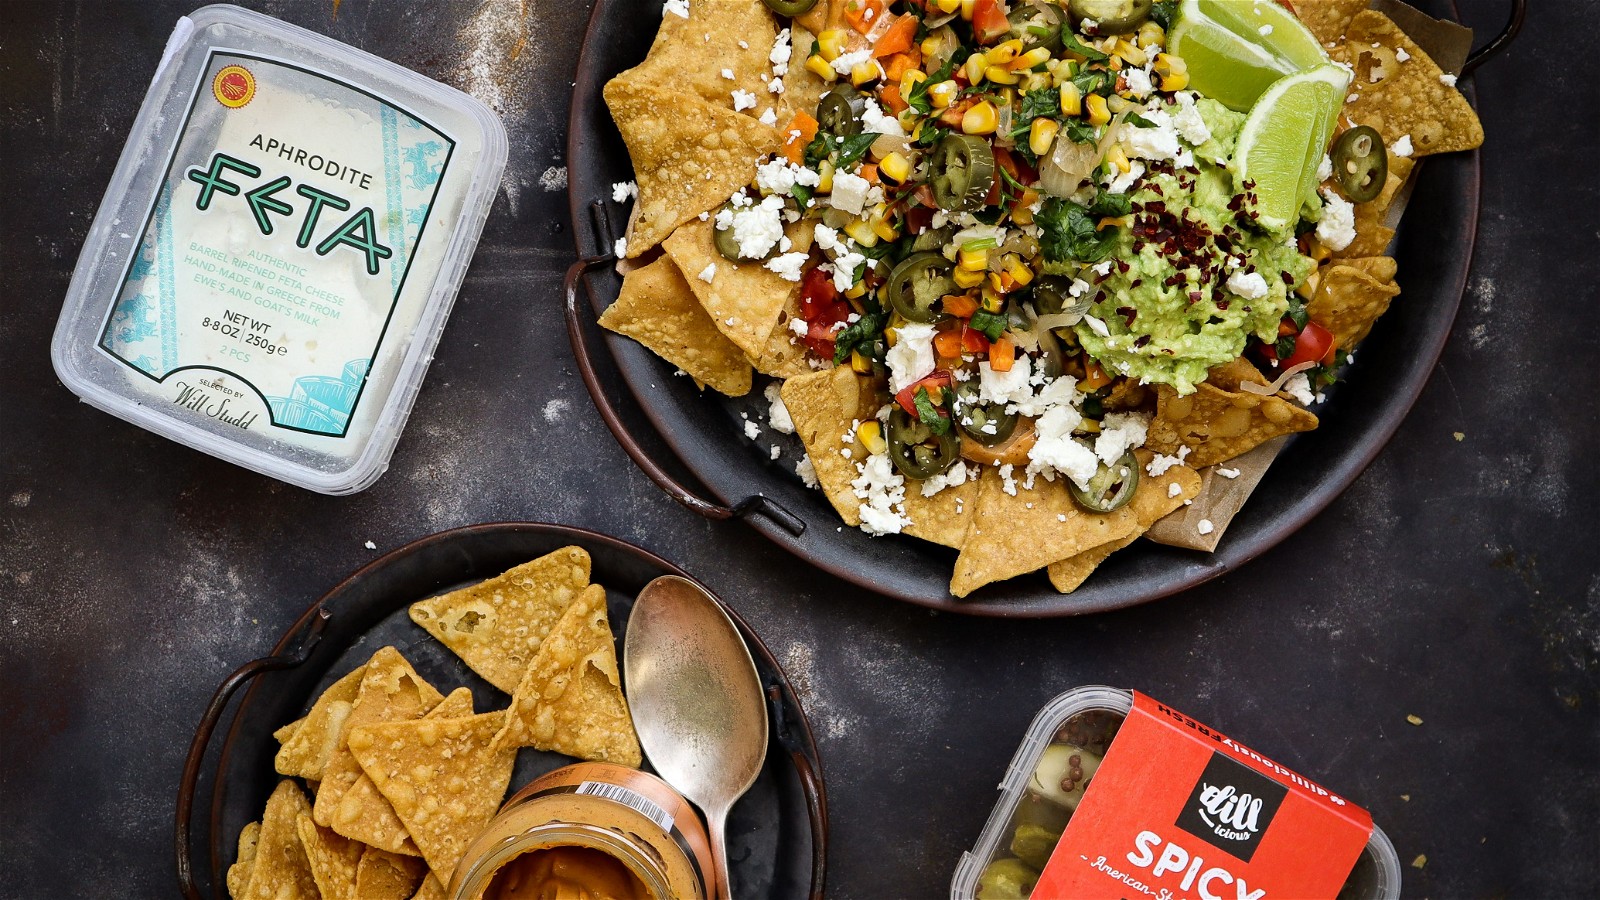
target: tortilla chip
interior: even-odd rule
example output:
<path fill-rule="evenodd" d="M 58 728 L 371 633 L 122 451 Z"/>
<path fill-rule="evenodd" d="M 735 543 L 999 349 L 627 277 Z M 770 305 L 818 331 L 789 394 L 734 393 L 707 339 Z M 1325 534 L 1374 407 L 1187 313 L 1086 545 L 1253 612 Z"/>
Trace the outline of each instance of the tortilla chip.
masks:
<path fill-rule="evenodd" d="M 741 396 L 749 392 L 752 382 L 752 368 L 743 351 L 724 335 L 703 307 L 673 260 L 665 256 L 626 275 L 618 299 L 599 318 L 600 325 L 637 341 L 694 378 L 697 383 L 706 384 L 729 396 Z"/>
<path fill-rule="evenodd" d="M 420 857 L 420 851 L 410 838 L 398 816 L 367 775 L 363 772 L 341 799 L 334 813 L 332 828 L 341 835 L 387 852 Z M 464 687 L 455 690 L 425 715 L 425 719 L 463 718 L 473 715 L 473 698 L 470 690 Z"/>
<path fill-rule="evenodd" d="M 1383 256 L 1339 259 L 1331 261 L 1331 266 L 1343 266 L 1355 269 L 1381 283 L 1390 283 L 1394 281 L 1398 271 L 1397 262 L 1391 257 Z"/>
<path fill-rule="evenodd" d="M 1205 382 L 1225 391 L 1238 391 L 1240 383 L 1249 382 L 1266 385 L 1270 383 L 1249 360 L 1241 356 L 1227 363 L 1212 367 L 1209 371 Z"/>
<path fill-rule="evenodd" d="M 354 883 L 356 900 L 407 900 L 418 888 L 425 876 L 431 874 L 423 861 L 414 857 L 397 855 L 380 849 L 369 847 L 359 860 Z"/>
<path fill-rule="evenodd" d="M 1351 19 L 1360 11 L 1367 9 L 1371 0 L 1301 0 L 1294 5 L 1294 12 L 1319 41 L 1326 46 L 1342 44 Z"/>
<path fill-rule="evenodd" d="M 749 117 L 712 105 L 692 94 L 626 78 L 615 78 L 606 85 L 603 94 L 630 154 L 638 184 L 637 213 L 627 235 L 627 257 L 637 257 L 666 238 L 679 225 L 726 202 L 733 193 L 753 181 L 758 160 L 779 148 L 778 131 Z"/>
<path fill-rule="evenodd" d="M 307 717 L 303 715 L 301 718 L 290 723 L 274 731 L 273 736 L 275 740 L 279 742 L 280 746 L 291 740 L 305 722 Z"/>
<path fill-rule="evenodd" d="M 615 639 L 608 623 L 605 588 L 593 584 L 574 602 L 541 647 L 516 690 L 503 732 L 495 736 L 496 746 L 512 747 L 531 746 L 582 758 L 637 767 L 641 762 L 641 752 L 621 686 L 615 652 Z"/>
<path fill-rule="evenodd" d="M 759 106 L 745 110 L 748 115 L 758 116 L 763 109 L 774 106 L 779 99 L 767 90 L 772 71 L 769 56 L 778 32 L 773 17 L 761 0 L 689 0 L 689 18 L 664 13 L 654 41 L 643 63 L 619 75 L 648 84 L 669 84 L 695 94 L 711 104 L 732 109 L 732 91 L 741 90 L 755 95 Z M 734 77 L 724 77 L 724 69 Z"/>
<path fill-rule="evenodd" d="M 300 816 L 309 814 L 311 809 L 304 795 L 292 780 L 281 780 L 268 801 L 263 815 L 255 854 L 252 860 L 246 896 L 255 900 L 315 900 L 319 895 L 307 854 L 298 835 L 297 821 Z"/>
<path fill-rule="evenodd" d="M 1354 219 L 1355 239 L 1340 252 L 1344 257 L 1372 257 L 1381 255 L 1386 251 L 1396 231 L 1389 223 L 1390 210 L 1400 190 L 1404 185 L 1414 165 L 1414 161 L 1408 157 L 1397 157 L 1389 153 L 1389 169 L 1385 185 L 1379 195 L 1371 201 L 1354 205 Z"/>
<path fill-rule="evenodd" d="M 1409 134 L 1416 157 L 1476 148 L 1483 143 L 1484 133 L 1476 113 L 1458 89 L 1439 80 L 1444 73 L 1426 52 L 1406 35 L 1394 21 L 1376 11 L 1366 10 L 1354 16 L 1347 31 L 1347 42 L 1340 53 L 1354 70 L 1351 89 L 1359 98 L 1345 109 L 1352 119 L 1377 129 L 1389 145 Z M 1404 61 L 1387 62 L 1402 48 L 1409 57 Z"/>
<path fill-rule="evenodd" d="M 228 868 L 226 875 L 226 884 L 230 897 L 234 900 L 244 900 L 248 893 L 250 875 L 258 847 L 261 825 L 260 821 L 253 821 L 244 826 L 239 836 L 236 862 Z"/>
<path fill-rule="evenodd" d="M 854 437 L 854 423 L 875 413 L 863 396 L 867 391 L 865 380 L 846 367 L 837 367 L 792 378 L 784 382 L 780 390 L 780 398 L 787 409 L 814 469 L 816 479 L 827 497 L 846 524 L 854 528 L 860 524 L 859 503 L 850 484 L 857 476 L 857 463 L 867 457 L 866 451 Z"/>
<path fill-rule="evenodd" d="M 296 818 L 296 830 L 307 857 L 313 878 L 323 900 L 343 900 L 360 896 L 356 891 L 357 866 L 364 850 L 363 846 L 316 824 L 309 814 L 302 814 Z"/>
<path fill-rule="evenodd" d="M 1183 460 L 1189 467 L 1200 468 L 1231 459 L 1279 435 L 1313 430 L 1319 421 L 1315 415 L 1280 397 L 1226 391 L 1202 382 L 1195 393 L 1180 397 L 1172 386 L 1158 385 L 1157 412 L 1149 427 L 1145 446 L 1157 453 L 1177 456 L 1181 447 L 1187 446 L 1191 451 Z"/>
<path fill-rule="evenodd" d="M 799 283 L 787 281 L 758 262 L 736 263 L 725 258 L 716 250 L 714 242 L 714 219 L 688 221 L 665 240 L 664 249 L 676 264 L 717 328 L 750 357 L 759 358 L 766 354 L 769 340 L 787 303 L 799 293 Z M 698 275 L 714 266 L 714 273 L 709 283 Z"/>
<path fill-rule="evenodd" d="M 1157 521 L 1180 507 L 1200 493 L 1201 475 L 1195 470 L 1185 465 L 1172 466 L 1159 476 L 1152 476 L 1145 470 L 1154 456 L 1148 449 L 1134 451 L 1142 470 L 1140 482 L 1128 504 L 1136 520 L 1137 528 L 1134 533 L 1051 564 L 1048 568 L 1048 575 L 1053 586 L 1062 593 L 1071 593 L 1112 553 L 1131 544 Z M 1171 490 L 1174 486 L 1179 490 L 1175 495 Z"/>
<path fill-rule="evenodd" d="M 539 644 L 590 579 L 590 558 L 584 549 L 574 546 L 562 548 L 475 585 L 412 604 L 409 617 L 444 644 L 488 682 L 508 694 L 515 689 L 523 671 L 536 655 Z"/>
<path fill-rule="evenodd" d="M 1366 338 L 1375 322 L 1388 308 L 1392 299 L 1401 292 L 1396 284 L 1382 282 L 1360 269 L 1340 262 L 1327 268 L 1319 282 L 1317 290 L 1306 306 L 1311 319 L 1332 332 L 1339 347 L 1348 351 Z"/>
<path fill-rule="evenodd" d="M 964 597 L 986 584 L 1033 572 L 1097 546 L 1131 535 L 1138 527 L 1132 511 L 1125 507 L 1108 514 L 1088 513 L 1071 498 L 1064 477 L 1051 482 L 1037 477 L 1031 490 L 1023 486 L 1020 474 L 1013 483 L 1014 494 L 1006 490 L 1006 480 L 998 468 L 986 467 L 981 476 L 975 510 L 955 567 L 949 590 L 957 597 Z"/>
<path fill-rule="evenodd" d="M 357 699 L 346 723 L 345 736 L 329 761 L 317 792 L 313 815 L 317 824 L 332 828 L 345 795 L 360 778 L 361 770 L 348 746 L 348 735 L 355 727 L 383 722 L 404 721 L 420 718 L 444 698 L 417 674 L 406 659 L 393 647 L 385 647 L 376 652 L 366 665 Z"/>
<path fill-rule="evenodd" d="M 321 781 L 326 766 L 343 737 L 347 720 L 355 701 L 365 669 L 363 665 L 336 681 L 319 696 L 308 713 L 300 720 L 303 724 L 280 748 L 275 757 L 275 768 L 281 775 L 302 777 L 312 781 Z"/>
<path fill-rule="evenodd" d="M 437 720 L 427 719 L 359 726 L 351 730 L 350 748 L 362 768 L 394 808 L 440 882 L 447 882 L 468 845 L 494 815 L 506 793 L 515 760 L 515 748 L 496 750 L 490 745 L 508 717 L 504 710 L 462 718 Z"/>
<path fill-rule="evenodd" d="M 436 875 L 430 871 L 424 878 L 417 891 L 409 900 L 448 900 L 444 887 Z"/>
<path fill-rule="evenodd" d="M 815 372 L 811 366 L 806 345 L 798 334 L 791 329 L 790 323 L 801 318 L 799 299 L 797 293 L 788 298 L 769 336 L 766 348 L 761 357 L 749 360 L 756 370 L 766 375 L 781 379 L 794 378 Z"/>
<path fill-rule="evenodd" d="M 965 461 L 966 476 L 960 484 L 947 486 L 930 497 L 923 496 L 922 483 L 907 479 L 905 487 L 904 514 L 911 524 L 903 528 L 902 533 L 951 548 L 960 549 L 965 539 L 968 527 L 976 509 L 979 492 L 979 466 Z"/>
<path fill-rule="evenodd" d="M 791 39 L 792 51 L 787 71 L 783 77 L 783 92 L 781 96 L 778 120 L 780 128 L 787 128 L 797 112 L 803 112 L 810 116 L 815 116 L 819 100 L 832 86 L 805 66 L 807 52 L 815 40 L 815 35 L 804 27 L 796 23 L 791 26 Z"/>

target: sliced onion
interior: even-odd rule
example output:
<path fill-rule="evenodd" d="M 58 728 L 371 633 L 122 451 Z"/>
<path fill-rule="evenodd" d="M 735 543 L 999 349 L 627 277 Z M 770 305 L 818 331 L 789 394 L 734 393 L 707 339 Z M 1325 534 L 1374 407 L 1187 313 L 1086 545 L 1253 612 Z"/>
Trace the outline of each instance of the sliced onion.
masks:
<path fill-rule="evenodd" d="M 1241 382 L 1239 386 L 1242 391 L 1262 396 L 1270 396 L 1279 392 L 1287 381 L 1295 375 L 1313 368 L 1318 364 L 1314 361 L 1305 361 L 1283 371 L 1275 381 L 1269 385 L 1263 385 L 1253 382 Z"/>
<path fill-rule="evenodd" d="M 870 152 L 875 159 L 882 159 L 891 153 L 899 153 L 915 166 L 917 154 L 913 151 L 909 138 L 901 135 L 881 134 L 871 145 Z"/>
<path fill-rule="evenodd" d="M 1054 150 L 1040 165 L 1040 187 L 1044 193 L 1063 198 L 1069 198 L 1091 179 L 1118 132 L 1125 115 L 1119 115 L 1110 122 L 1096 145 L 1081 144 L 1064 137 L 1058 137 Z"/>
<path fill-rule="evenodd" d="M 1071 327 L 1081 322 L 1091 306 L 1089 298 L 1081 298 L 1059 313 L 1040 316 L 1035 323 L 1035 328 L 1042 330 L 1052 330 L 1056 328 Z"/>

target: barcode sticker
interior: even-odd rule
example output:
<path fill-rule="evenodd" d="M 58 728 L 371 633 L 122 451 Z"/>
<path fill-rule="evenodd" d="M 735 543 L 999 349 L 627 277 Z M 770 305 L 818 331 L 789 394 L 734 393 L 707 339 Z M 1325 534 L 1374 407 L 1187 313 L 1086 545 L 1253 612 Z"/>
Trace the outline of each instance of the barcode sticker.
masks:
<path fill-rule="evenodd" d="M 578 786 L 576 793 L 598 796 L 627 806 L 646 816 L 664 831 L 671 831 L 674 824 L 673 816 L 650 799 L 628 788 L 600 782 L 586 781 Z"/>

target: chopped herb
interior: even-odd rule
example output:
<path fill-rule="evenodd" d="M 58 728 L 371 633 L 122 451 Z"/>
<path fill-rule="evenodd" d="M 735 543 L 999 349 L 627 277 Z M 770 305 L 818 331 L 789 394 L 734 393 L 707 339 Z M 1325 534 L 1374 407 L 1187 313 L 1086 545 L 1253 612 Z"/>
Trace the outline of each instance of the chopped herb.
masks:
<path fill-rule="evenodd" d="M 1063 132 L 1072 142 L 1087 144 L 1093 144 L 1098 142 L 1098 128 L 1082 119 L 1068 119 L 1064 125 Z"/>
<path fill-rule="evenodd" d="M 1046 201 L 1034 219 L 1042 229 L 1041 248 L 1047 260 L 1053 262 L 1077 261 L 1087 263 L 1099 262 L 1109 256 L 1117 240 L 1118 229 L 1110 228 L 1097 230 L 1094 214 L 1090 210 L 1078 204 L 1053 197 Z"/>
<path fill-rule="evenodd" d="M 1173 26 L 1179 15 L 1178 0 L 1159 0 L 1152 5 L 1150 12 L 1150 18 L 1166 32 L 1170 33 Z"/>
<path fill-rule="evenodd" d="M 1070 23 L 1064 22 L 1061 27 L 1061 36 L 1065 49 L 1070 52 L 1084 57 L 1091 62 L 1106 62 L 1109 58 L 1107 54 L 1088 46 L 1079 41 Z"/>
<path fill-rule="evenodd" d="M 863 347 L 863 353 L 869 355 L 870 344 L 881 336 L 887 316 L 880 310 L 864 313 L 858 320 L 835 335 L 835 364 L 842 364 L 847 360 L 851 352 L 859 347 Z"/>
<path fill-rule="evenodd" d="M 958 47 L 940 68 L 926 79 L 915 84 L 904 99 L 908 105 L 924 115 L 930 114 L 932 110 L 931 100 L 928 96 L 928 90 L 931 85 L 948 80 L 956 67 L 966 60 L 972 51 L 964 47 Z"/>
<path fill-rule="evenodd" d="M 844 171 L 864 156 L 869 148 L 881 135 L 868 132 L 844 138 L 839 145 L 839 150 L 835 165 L 837 170 Z"/>
<path fill-rule="evenodd" d="M 1124 120 L 1138 128 L 1156 128 L 1157 124 L 1133 112 L 1128 112 Z"/>
<path fill-rule="evenodd" d="M 1303 330 L 1309 321 L 1309 315 L 1305 302 L 1297 295 L 1291 294 L 1288 299 L 1288 309 L 1287 314 L 1293 322 L 1297 330 Z"/>
<path fill-rule="evenodd" d="M 914 403 L 920 420 L 934 435 L 942 435 L 948 432 L 950 426 L 950 422 L 933 403 L 926 388 L 919 387 L 914 396 Z"/>
<path fill-rule="evenodd" d="M 1005 314 L 992 313 L 986 310 L 979 309 L 973 313 L 968 326 L 974 330 L 982 333 L 991 341 L 998 341 L 1007 327 L 1008 322 Z"/>
<path fill-rule="evenodd" d="M 936 146 L 944 137 L 950 133 L 950 129 L 934 124 L 930 120 L 924 122 L 918 130 L 918 136 L 913 142 L 915 146 L 926 148 Z"/>
<path fill-rule="evenodd" d="M 1073 77 L 1072 82 L 1085 97 L 1093 93 L 1100 93 L 1105 96 L 1111 93 L 1114 83 L 1114 78 L 1107 71 L 1099 69 L 1085 70 Z"/>
<path fill-rule="evenodd" d="M 803 210 L 807 207 L 814 192 L 813 188 L 809 186 L 796 183 L 798 184 L 793 185 L 790 192 L 795 199 L 799 208 Z"/>
<path fill-rule="evenodd" d="M 1120 194 L 1100 191 L 1088 209 L 1091 214 L 1101 217 L 1120 217 L 1131 214 L 1131 196 L 1125 192 Z"/>
<path fill-rule="evenodd" d="M 803 152 L 803 161 L 806 166 L 814 168 L 820 162 L 828 157 L 832 149 L 828 134 L 819 131 L 815 137 L 809 142 Z"/>
<path fill-rule="evenodd" d="M 1049 117 L 1057 115 L 1060 109 L 1060 93 L 1059 88 L 1052 87 L 1044 89 L 1030 91 L 1022 95 L 1022 101 L 1020 107 L 1013 116 L 1014 125 L 1011 134 L 1012 140 L 1017 140 L 1028 131 L 1033 120 L 1040 117 Z"/>

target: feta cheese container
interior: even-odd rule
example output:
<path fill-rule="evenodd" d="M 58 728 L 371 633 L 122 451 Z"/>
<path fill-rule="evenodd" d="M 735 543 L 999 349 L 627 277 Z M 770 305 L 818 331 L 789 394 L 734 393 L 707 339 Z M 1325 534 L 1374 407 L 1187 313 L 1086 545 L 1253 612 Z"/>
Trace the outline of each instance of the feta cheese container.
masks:
<path fill-rule="evenodd" d="M 1146 896 L 1206 900 L 1270 900 L 1274 897 L 1336 897 L 1340 900 L 1393 900 L 1400 896 L 1400 863 L 1392 844 L 1363 809 L 1255 751 L 1143 694 L 1104 686 L 1082 686 L 1055 697 L 1034 719 L 999 785 L 1000 797 L 972 850 L 963 854 L 952 881 L 951 900 L 1004 900 Z"/>
<path fill-rule="evenodd" d="M 165 437 L 281 480 L 327 494 L 349 494 L 371 485 L 387 466 L 467 268 L 507 160 L 505 128 L 488 108 L 466 94 L 330 38 L 233 6 L 215 4 L 178 19 L 80 254 L 54 336 L 51 361 L 64 384 L 88 403 Z"/>

